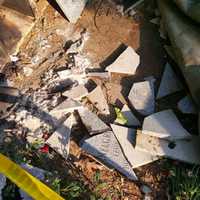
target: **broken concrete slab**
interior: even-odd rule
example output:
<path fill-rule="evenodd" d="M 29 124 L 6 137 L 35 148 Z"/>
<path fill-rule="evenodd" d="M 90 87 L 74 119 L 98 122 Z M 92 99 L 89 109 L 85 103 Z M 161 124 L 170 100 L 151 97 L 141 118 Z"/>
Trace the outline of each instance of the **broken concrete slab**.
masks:
<path fill-rule="evenodd" d="M 87 0 L 56 0 L 56 1 L 64 13 L 65 15 L 71 23 L 76 23 L 80 16 L 87 2 Z"/>
<path fill-rule="evenodd" d="M 85 126 L 89 133 L 91 135 L 104 132 L 110 130 L 110 127 L 105 124 L 98 116 L 87 109 L 86 108 L 82 108 L 78 110 L 78 112 L 82 121 L 82 122 Z"/>
<path fill-rule="evenodd" d="M 97 86 L 94 90 L 87 95 L 87 97 L 92 104 L 96 107 L 101 114 L 108 115 L 110 114 L 109 107 L 105 98 L 104 95 L 103 91 L 100 86 Z"/>
<path fill-rule="evenodd" d="M 135 149 L 133 145 L 135 144 L 136 131 L 133 129 L 128 128 L 111 124 L 111 129 L 112 127 L 113 132 L 117 139 L 128 161 L 129 161 L 133 168 L 136 168 L 147 164 L 157 160 L 159 159 L 159 157 L 151 154 L 150 153 L 138 150 Z"/>
<path fill-rule="evenodd" d="M 50 137 L 46 142 L 46 144 L 47 144 L 64 158 L 67 159 L 69 154 L 69 146 L 71 130 L 72 127 L 75 122 L 74 116 L 72 115 L 69 116 L 64 122 Z"/>
<path fill-rule="evenodd" d="M 137 177 L 129 164 L 124 156 L 119 144 L 112 131 L 108 131 L 101 134 L 92 137 L 83 141 L 82 148 L 84 150 L 90 154 L 96 157 L 105 163 L 112 167 L 116 169 L 123 174 L 128 178 L 132 180 L 137 180 Z"/>
<path fill-rule="evenodd" d="M 162 78 L 159 89 L 157 95 L 156 99 L 157 98 L 158 99 L 168 95 L 179 91 L 183 89 L 183 87 L 179 80 L 177 78 L 174 72 L 169 64 L 170 63 L 167 63 L 164 70 Z"/>
<path fill-rule="evenodd" d="M 107 72 L 90 72 L 86 74 L 86 77 L 90 77 L 93 78 L 91 77 L 104 79 L 109 79 L 109 73 Z"/>
<path fill-rule="evenodd" d="M 160 138 L 164 138 L 170 140 L 186 139 L 191 137 L 191 134 L 186 131 L 181 124 L 172 110 L 168 109 L 170 110 L 166 110 L 159 112 L 158 112 L 147 117 L 144 120 L 142 131 L 143 134 L 146 134 Z"/>
<path fill-rule="evenodd" d="M 32 166 L 27 164 L 22 164 L 21 167 L 27 171 L 32 175 L 38 179 L 42 181 L 45 179 L 45 175 L 46 171 L 42 169 L 35 167 Z M 21 189 L 19 190 L 21 198 L 24 200 L 33 200 L 33 198 L 31 197 L 26 193 L 22 190 Z"/>
<path fill-rule="evenodd" d="M 68 90 L 61 94 L 64 96 L 75 100 L 79 100 L 84 97 L 87 96 L 88 92 L 87 88 L 82 84 L 81 84 L 77 86 L 72 88 L 71 90 Z"/>
<path fill-rule="evenodd" d="M 0 200 L 2 200 L 2 190 L 6 185 L 6 177 L 2 174 L 0 174 Z"/>
<path fill-rule="evenodd" d="M 154 113 L 155 107 L 155 99 L 154 90 L 153 81 L 146 81 L 142 82 L 134 83 L 129 93 L 128 98 L 132 106 L 141 114 L 146 116 L 151 114 Z"/>
<path fill-rule="evenodd" d="M 129 126 L 139 126 L 141 125 L 140 121 L 136 118 L 128 106 L 125 104 L 122 109 L 121 112 L 123 115 L 127 120 L 127 121 L 126 125 Z"/>
<path fill-rule="evenodd" d="M 136 139 L 136 146 L 135 148 L 142 151 L 148 152 L 154 155 L 161 156 L 189 163 L 196 164 L 200 164 L 200 156 L 199 158 L 200 152 L 200 147 L 199 142 L 200 144 L 200 138 L 197 136 L 193 136 L 188 140 L 178 140 L 175 142 L 170 142 L 164 139 L 162 139 L 144 134 L 137 134 Z"/>
<path fill-rule="evenodd" d="M 113 63 L 106 68 L 106 71 L 111 72 L 117 73 L 128 74 L 134 75 L 140 62 L 140 56 L 136 53 L 132 47 L 128 47 Z"/>
<path fill-rule="evenodd" d="M 197 114 L 197 109 L 194 104 L 191 97 L 189 96 L 187 96 L 185 97 L 178 102 L 178 108 L 182 113 L 187 114 Z"/>

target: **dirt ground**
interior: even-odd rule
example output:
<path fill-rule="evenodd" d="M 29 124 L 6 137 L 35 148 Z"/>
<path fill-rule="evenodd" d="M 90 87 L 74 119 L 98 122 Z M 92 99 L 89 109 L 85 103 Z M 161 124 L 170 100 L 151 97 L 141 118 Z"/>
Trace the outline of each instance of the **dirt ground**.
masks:
<path fill-rule="evenodd" d="M 131 86 L 134 81 L 143 80 L 144 77 L 153 76 L 160 81 L 164 65 L 167 57 L 164 51 L 161 39 L 156 25 L 150 23 L 149 20 L 154 16 L 153 7 L 148 6 L 138 12 L 134 17 L 122 16 L 116 9 L 115 5 L 105 0 L 100 6 L 100 1 L 96 0 L 86 6 L 81 18 L 76 25 L 72 25 L 63 17 L 63 13 L 54 4 L 47 6 L 43 15 L 38 19 L 33 29 L 22 46 L 18 55 L 20 60 L 15 67 L 11 62 L 4 70 L 7 75 L 14 83 L 15 87 L 22 89 L 37 89 L 40 85 L 41 76 L 50 69 L 55 69 L 65 66 L 68 59 L 67 55 L 64 49 L 67 43 L 72 40 L 73 41 L 80 37 L 82 31 L 88 32 L 88 38 L 85 43 L 82 54 L 89 59 L 91 65 L 97 71 L 103 71 L 105 67 L 111 63 L 124 50 L 125 46 L 130 46 L 134 48 L 140 56 L 141 62 L 135 75 L 127 78 L 120 75 L 114 74 L 110 83 L 106 83 L 99 80 L 93 80 L 98 84 L 104 85 L 109 103 L 113 103 L 117 104 L 124 103 Z M 115 171 L 109 170 L 101 165 L 88 155 L 80 150 L 74 138 L 71 142 L 70 152 L 71 156 L 68 164 L 61 159 L 55 168 L 62 173 L 64 168 L 68 169 L 67 165 L 73 160 L 73 166 L 80 171 L 83 181 L 91 190 L 95 189 L 96 183 L 94 179 L 95 174 L 100 171 L 101 175 L 101 182 L 107 183 L 107 187 L 100 190 L 99 192 L 104 197 L 111 195 L 113 200 L 136 200 L 143 199 L 143 195 L 139 187 L 143 184 L 148 185 L 152 190 L 151 199 L 156 200 L 163 200 L 167 199 L 167 193 L 166 172 L 164 167 L 164 161 L 161 160 L 135 170 L 139 178 L 139 182 L 133 182 L 128 180 Z M 33 159 L 32 163 L 50 170 L 44 162 L 39 162 L 34 159 L 31 154 L 27 156 Z M 25 66 L 33 69 L 33 73 L 28 77 L 22 72 Z M 167 107 L 165 103 L 156 107 Z M 51 164 L 56 161 L 48 160 Z M 49 47 L 45 48 L 47 42 Z M 122 92 L 123 96 L 119 94 Z"/>

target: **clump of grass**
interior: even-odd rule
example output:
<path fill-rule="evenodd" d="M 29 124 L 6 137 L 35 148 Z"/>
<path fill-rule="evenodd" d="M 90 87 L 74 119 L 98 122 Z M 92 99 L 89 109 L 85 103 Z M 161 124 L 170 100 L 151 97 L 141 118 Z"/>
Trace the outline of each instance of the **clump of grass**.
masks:
<path fill-rule="evenodd" d="M 179 200 L 200 200 L 200 167 L 198 167 L 196 166 L 191 169 L 191 167 L 188 167 L 184 165 L 175 165 L 177 166 L 173 166 L 170 170 L 170 174 L 168 179 L 169 183 L 168 182 L 169 188 L 169 193 L 172 197 L 172 199 Z"/>

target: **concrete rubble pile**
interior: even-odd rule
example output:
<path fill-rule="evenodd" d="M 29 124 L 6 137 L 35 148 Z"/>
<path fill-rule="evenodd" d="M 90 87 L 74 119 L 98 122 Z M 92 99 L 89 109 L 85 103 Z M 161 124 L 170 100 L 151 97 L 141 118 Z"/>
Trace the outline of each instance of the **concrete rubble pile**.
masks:
<path fill-rule="evenodd" d="M 191 135 L 183 126 L 172 109 L 158 110 L 156 106 L 158 99 L 163 98 L 184 89 L 168 62 L 165 67 L 158 92 L 154 84 L 159 82 L 153 77 L 143 77 L 143 80 L 134 82 L 131 87 L 128 95 L 123 97 L 127 100 L 119 110 L 120 115 L 124 120 L 117 120 L 115 114 L 115 119 L 109 122 L 105 120 L 105 117 L 110 117 L 115 106 L 111 105 L 102 86 L 94 84 L 89 88 L 87 84 L 91 77 L 97 77 L 112 83 L 111 78 L 113 74 L 117 74 L 125 76 L 135 75 L 140 65 L 140 56 L 132 47 L 128 46 L 111 65 L 107 66 L 104 72 L 98 73 L 87 73 L 86 68 L 91 67 L 90 63 L 79 65 L 80 58 L 83 59 L 78 49 L 79 45 L 72 45 L 67 49 L 68 53 L 75 52 L 75 57 L 78 61 L 66 69 L 50 70 L 45 74 L 41 81 L 42 83 L 40 88 L 33 91 L 22 91 L 18 96 L 18 103 L 7 119 L 9 121 L 16 121 L 18 127 L 17 131 L 26 133 L 26 141 L 32 144 L 38 143 L 40 147 L 48 146 L 67 160 L 70 153 L 70 142 L 73 132 L 72 130 L 75 125 L 83 126 L 88 134 L 83 137 L 79 144 L 84 151 L 90 154 L 109 167 L 117 170 L 131 180 L 139 180 L 133 169 L 142 166 L 160 159 L 164 157 L 195 164 L 200 164 L 200 155 L 199 137 Z M 179 109 L 186 113 L 191 113 L 195 114 L 195 108 L 188 98 L 176 103 Z M 84 2 L 77 11 L 76 16 L 71 16 L 71 12 L 74 13 L 73 8 L 70 12 L 63 10 L 70 21 L 76 22 L 87 1 L 79 1 Z M 61 7 L 63 3 L 72 5 L 69 0 L 64 1 L 56 0 Z"/>

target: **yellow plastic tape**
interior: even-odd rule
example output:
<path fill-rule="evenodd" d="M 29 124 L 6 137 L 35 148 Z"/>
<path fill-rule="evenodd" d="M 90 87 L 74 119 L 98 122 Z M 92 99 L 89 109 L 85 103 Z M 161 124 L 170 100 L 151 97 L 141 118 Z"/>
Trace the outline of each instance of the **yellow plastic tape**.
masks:
<path fill-rule="evenodd" d="M 33 199 L 38 200 L 65 200 L 55 192 L 53 191 L 48 187 L 36 178 L 34 177 L 21 167 L 10 160 L 5 156 L 1 154 L 0 155 L 0 173 L 4 174 L 4 175 L 8 178 L 20 188 L 32 197 Z"/>

